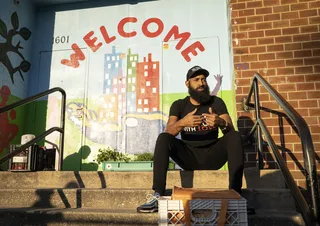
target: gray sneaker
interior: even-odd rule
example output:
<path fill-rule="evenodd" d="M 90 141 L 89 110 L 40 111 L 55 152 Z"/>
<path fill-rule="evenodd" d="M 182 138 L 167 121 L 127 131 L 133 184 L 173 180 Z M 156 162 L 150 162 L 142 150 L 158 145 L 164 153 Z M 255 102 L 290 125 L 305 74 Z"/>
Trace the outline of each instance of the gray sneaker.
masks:
<path fill-rule="evenodd" d="M 147 195 L 148 201 L 144 204 L 143 204 L 138 207 L 137 208 L 137 212 L 144 213 L 149 213 L 158 212 L 158 199 L 160 198 L 160 194 L 156 192 L 155 191 L 154 195 L 149 196 L 149 198 Z"/>

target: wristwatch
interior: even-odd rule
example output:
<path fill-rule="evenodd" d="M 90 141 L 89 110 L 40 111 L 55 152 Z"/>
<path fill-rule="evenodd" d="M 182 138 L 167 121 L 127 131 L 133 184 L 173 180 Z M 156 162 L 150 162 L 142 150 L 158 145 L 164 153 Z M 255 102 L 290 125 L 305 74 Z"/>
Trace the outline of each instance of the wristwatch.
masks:
<path fill-rule="evenodd" d="M 228 124 L 226 120 L 223 121 L 225 121 L 225 125 L 221 126 L 220 128 L 222 132 L 226 132 L 228 129 Z"/>

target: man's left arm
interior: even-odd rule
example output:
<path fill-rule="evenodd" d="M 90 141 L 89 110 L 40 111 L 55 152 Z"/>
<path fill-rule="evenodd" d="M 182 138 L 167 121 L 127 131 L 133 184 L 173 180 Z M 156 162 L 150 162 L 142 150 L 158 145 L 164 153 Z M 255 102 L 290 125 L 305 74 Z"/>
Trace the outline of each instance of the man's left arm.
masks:
<path fill-rule="evenodd" d="M 219 127 L 223 133 L 225 133 L 231 130 L 234 130 L 234 127 L 230 116 L 228 115 L 230 114 L 223 114 L 218 116 L 218 117 L 223 120 L 220 120 L 220 124 Z"/>

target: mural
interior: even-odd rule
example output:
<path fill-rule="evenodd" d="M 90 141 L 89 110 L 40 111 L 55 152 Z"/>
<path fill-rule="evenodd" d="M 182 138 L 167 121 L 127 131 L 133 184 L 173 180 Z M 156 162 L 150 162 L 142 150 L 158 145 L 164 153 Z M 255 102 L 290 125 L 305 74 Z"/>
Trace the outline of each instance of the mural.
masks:
<path fill-rule="evenodd" d="M 10 120 L 15 120 L 16 118 L 16 111 L 13 109 L 8 112 L 7 112 L 0 114 L 0 155 L 3 151 L 3 150 L 8 148 L 10 143 L 15 137 L 18 133 L 19 129 L 18 125 L 14 124 L 11 123 Z M 6 106 L 9 99 L 10 93 L 11 95 L 10 89 L 6 86 L 2 86 L 0 90 L 1 97 L 0 108 Z"/>
<path fill-rule="evenodd" d="M 15 11 L 11 17 L 11 23 L 13 28 L 9 30 L 8 29 L 5 23 L 0 19 L 0 36 L 1 36 L 7 41 L 3 43 L 0 43 L 0 63 L 1 63 L 5 66 L 9 73 L 12 83 L 14 83 L 14 74 L 18 71 L 20 75 L 22 80 L 24 81 L 24 78 L 22 72 L 28 72 L 30 69 L 31 64 L 28 62 L 20 51 L 20 49 L 24 49 L 23 48 L 20 44 L 20 40 L 15 47 L 13 44 L 13 38 L 18 35 L 19 35 L 25 40 L 29 40 L 30 36 L 31 36 L 31 32 L 28 28 L 24 27 L 23 26 L 20 30 L 19 27 L 19 20 L 18 15 Z M 15 67 L 13 66 L 11 61 L 8 55 L 9 52 L 12 52 L 18 55 L 22 60 L 19 66 Z"/>
<path fill-rule="evenodd" d="M 64 169 L 73 169 L 72 161 L 84 164 L 93 162 L 99 148 L 110 146 L 121 152 L 132 154 L 153 152 L 157 137 L 165 128 L 168 118 L 169 109 L 173 101 L 188 95 L 184 82 L 187 70 L 194 65 L 199 65 L 209 70 L 208 84 L 210 85 L 211 95 L 218 95 L 224 99 L 232 116 L 234 109 L 229 48 L 227 26 L 220 26 L 222 22 L 227 25 L 226 6 L 223 1 L 200 0 L 200 2 L 170 1 L 170 8 L 167 1 L 160 0 L 132 5 L 127 4 L 56 12 L 52 18 L 52 12 L 39 12 L 37 20 L 44 21 L 38 27 L 37 38 L 41 44 L 36 47 L 41 56 L 35 56 L 35 68 L 39 63 L 39 74 L 48 76 L 48 79 L 40 78 L 38 87 L 61 87 L 67 91 L 67 109 L 65 154 L 68 164 Z M 61 97 L 55 95 L 47 101 L 47 129 L 57 124 L 57 112 Z M 45 31 L 50 27 L 54 27 L 53 37 L 49 37 Z M 204 13 L 199 17 L 190 12 L 190 8 Z M 59 137 L 52 137 L 51 142 L 56 142 Z"/>

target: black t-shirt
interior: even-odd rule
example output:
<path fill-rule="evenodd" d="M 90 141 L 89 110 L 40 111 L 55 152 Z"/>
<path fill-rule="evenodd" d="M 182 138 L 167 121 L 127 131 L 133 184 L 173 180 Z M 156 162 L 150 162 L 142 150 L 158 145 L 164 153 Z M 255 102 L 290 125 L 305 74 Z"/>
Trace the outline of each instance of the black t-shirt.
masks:
<path fill-rule="evenodd" d="M 224 114 L 228 114 L 226 106 L 223 100 L 216 96 L 212 96 L 211 101 L 206 104 L 200 105 L 194 105 L 190 102 L 190 98 L 188 95 L 186 98 L 175 101 L 171 106 L 169 116 L 176 116 L 179 120 L 186 116 L 187 114 L 191 112 L 196 108 L 197 108 L 195 115 L 201 115 L 204 113 L 209 113 L 209 108 L 212 107 L 212 112 L 218 115 L 218 116 Z M 217 140 L 218 136 L 218 128 L 216 128 L 202 124 L 200 126 L 190 127 L 186 127 L 182 129 L 181 134 L 181 139 L 186 143 L 194 147 L 203 147 L 209 145 L 213 143 Z"/>

